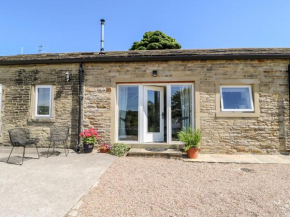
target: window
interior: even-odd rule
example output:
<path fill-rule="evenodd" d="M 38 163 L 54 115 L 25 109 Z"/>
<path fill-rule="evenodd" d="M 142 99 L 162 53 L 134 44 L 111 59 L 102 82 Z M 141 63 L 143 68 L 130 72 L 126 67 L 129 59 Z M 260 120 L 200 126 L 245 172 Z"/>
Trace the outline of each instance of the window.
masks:
<path fill-rule="evenodd" d="M 51 117 L 52 98 L 52 86 L 48 85 L 38 85 L 40 86 L 36 86 L 35 101 L 35 117 Z"/>
<path fill-rule="evenodd" d="M 233 117 L 238 118 L 247 117 L 256 118 L 260 117 L 259 94 L 259 79 L 225 79 L 223 80 L 216 80 L 216 117 Z"/>
<path fill-rule="evenodd" d="M 243 112 L 244 111 L 253 112 L 254 110 L 252 95 L 252 90 L 250 85 L 245 85 L 247 86 L 220 86 L 221 102 L 221 111 L 239 111 Z"/>
<path fill-rule="evenodd" d="M 138 86 L 135 86 L 128 85 L 124 86 L 119 86 L 118 97 L 119 119 L 118 121 L 119 123 L 118 129 L 119 133 L 119 138 L 117 138 L 121 141 L 138 141 L 138 115 L 139 95 Z"/>
<path fill-rule="evenodd" d="M 0 114 L 1 116 L 2 104 L 2 86 L 0 83 Z"/>
<path fill-rule="evenodd" d="M 177 137 L 178 132 L 182 131 L 183 129 L 188 128 L 192 125 L 192 86 L 190 85 L 171 85 L 171 113 L 172 141 L 178 141 L 178 135 Z"/>

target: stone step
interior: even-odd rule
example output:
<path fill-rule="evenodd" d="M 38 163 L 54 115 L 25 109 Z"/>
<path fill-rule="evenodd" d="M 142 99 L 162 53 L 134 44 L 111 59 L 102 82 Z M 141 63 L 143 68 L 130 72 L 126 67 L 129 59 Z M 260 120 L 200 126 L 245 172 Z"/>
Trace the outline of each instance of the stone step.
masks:
<path fill-rule="evenodd" d="M 174 158 L 174 159 L 183 157 L 182 156 L 182 152 L 178 149 L 160 148 L 131 148 L 127 154 L 126 156 L 130 156 L 151 157 L 155 157 L 170 158 Z"/>
<path fill-rule="evenodd" d="M 174 144 L 160 143 L 139 143 L 141 144 L 137 143 L 139 144 L 133 144 L 127 145 L 129 146 L 127 147 L 140 149 L 145 148 L 143 149 L 150 148 L 156 148 L 160 149 L 158 148 L 173 149 L 181 149 L 179 148 L 183 145 L 178 144 Z"/>

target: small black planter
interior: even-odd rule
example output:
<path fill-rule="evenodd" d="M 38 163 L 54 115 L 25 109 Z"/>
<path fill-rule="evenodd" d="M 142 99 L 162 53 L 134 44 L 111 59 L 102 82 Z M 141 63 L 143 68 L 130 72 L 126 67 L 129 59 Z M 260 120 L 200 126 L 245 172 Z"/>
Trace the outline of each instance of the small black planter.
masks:
<path fill-rule="evenodd" d="M 89 144 L 84 143 L 83 145 L 84 151 L 84 153 L 91 153 L 93 151 L 94 145 L 93 143 Z"/>

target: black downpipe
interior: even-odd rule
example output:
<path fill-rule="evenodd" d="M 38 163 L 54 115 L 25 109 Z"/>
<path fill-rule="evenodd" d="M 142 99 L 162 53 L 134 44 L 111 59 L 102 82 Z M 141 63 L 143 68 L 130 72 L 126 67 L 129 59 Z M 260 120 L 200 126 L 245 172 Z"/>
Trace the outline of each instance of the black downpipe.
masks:
<path fill-rule="evenodd" d="M 83 72 L 83 67 L 82 63 L 79 63 L 79 110 L 78 125 L 78 143 L 76 151 L 79 152 L 80 152 L 81 142 L 81 137 L 79 135 L 81 133 L 82 117 L 82 98 L 83 100 L 82 92 L 82 88 Z"/>

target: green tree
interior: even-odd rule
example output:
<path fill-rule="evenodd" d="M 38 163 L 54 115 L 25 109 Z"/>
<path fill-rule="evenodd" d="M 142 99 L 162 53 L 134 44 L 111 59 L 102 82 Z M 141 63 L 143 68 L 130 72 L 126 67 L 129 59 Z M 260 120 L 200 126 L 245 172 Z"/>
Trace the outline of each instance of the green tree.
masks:
<path fill-rule="evenodd" d="M 148 32 L 147 32 L 143 35 L 143 39 L 139 42 L 138 41 L 134 42 L 130 50 L 152 50 L 171 49 L 180 49 L 181 47 L 181 45 L 173 38 L 160 31 L 153 31 L 155 32 L 150 31 Z"/>

